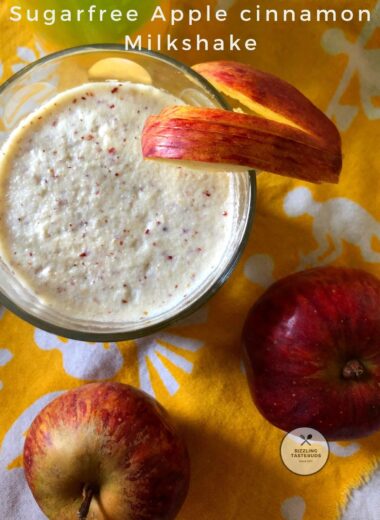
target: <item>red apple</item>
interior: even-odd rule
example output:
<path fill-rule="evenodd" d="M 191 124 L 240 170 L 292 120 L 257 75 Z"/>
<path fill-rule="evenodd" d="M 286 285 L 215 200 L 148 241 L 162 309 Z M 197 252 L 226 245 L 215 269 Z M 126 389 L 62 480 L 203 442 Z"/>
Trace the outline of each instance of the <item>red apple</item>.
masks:
<path fill-rule="evenodd" d="M 372 275 L 361 270 L 338 267 L 321 267 L 293 274 L 277 282 L 264 293 L 249 312 L 243 331 L 243 340 L 248 378 L 254 402 L 266 419 L 286 432 L 302 426 L 314 428 L 331 440 L 350 439 L 367 435 L 380 427 L 380 281 Z"/>
<path fill-rule="evenodd" d="M 26 478 L 33 494 L 42 511 L 52 520 L 72 520 L 76 518 L 100 520 L 171 520 L 175 518 L 186 496 L 189 482 L 189 462 L 186 448 L 163 408 L 145 393 L 130 386 L 118 383 L 96 383 L 85 385 L 60 396 L 43 409 L 33 422 L 26 438 L 24 450 L 24 466 Z"/>

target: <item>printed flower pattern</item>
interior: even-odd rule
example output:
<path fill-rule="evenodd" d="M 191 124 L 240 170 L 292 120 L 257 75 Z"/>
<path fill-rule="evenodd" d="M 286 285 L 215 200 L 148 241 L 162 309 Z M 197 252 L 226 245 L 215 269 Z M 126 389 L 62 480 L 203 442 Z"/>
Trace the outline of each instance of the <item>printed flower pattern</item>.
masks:
<path fill-rule="evenodd" d="M 167 366 L 164 361 L 168 362 L 187 374 L 191 374 L 193 367 L 193 362 L 188 360 L 185 353 L 196 353 L 203 345 L 202 341 L 191 339 L 168 333 L 160 333 L 156 335 L 136 340 L 138 351 L 138 360 L 140 383 L 140 387 L 152 396 L 156 396 L 152 383 L 152 380 L 149 368 L 149 362 L 158 376 L 169 394 L 174 395 L 179 389 L 180 385 L 178 381 Z M 165 344 L 173 345 L 182 351 L 183 355 L 175 352 Z"/>
<path fill-rule="evenodd" d="M 41 330 L 36 328 L 34 335 L 35 341 L 38 347 L 44 350 L 58 349 L 62 354 L 63 366 L 65 372 L 75 378 L 83 380 L 101 380 L 113 378 L 121 368 L 123 364 L 123 358 L 116 343 L 105 344 L 103 343 L 89 343 L 81 341 L 67 340 Z"/>
<path fill-rule="evenodd" d="M 0 352 L 0 367 L 4 366 L 10 362 L 13 357 L 13 356 L 12 352 L 7 349 L 2 349 L 1 347 Z M 0 391 L 3 387 L 3 383 L 0 379 Z"/>
<path fill-rule="evenodd" d="M 371 21 L 365 23 L 355 42 L 351 42 L 345 35 L 343 30 L 334 28 L 326 30 L 322 38 L 322 44 L 327 53 L 334 55 L 345 54 L 348 59 L 348 63 L 327 109 L 327 115 L 335 118 L 341 131 L 347 131 L 358 114 L 361 107 L 367 118 L 371 120 L 380 118 L 380 108 L 374 104 L 374 99 L 380 95 L 380 49 L 367 49 L 366 45 L 380 25 L 380 1 L 378 1 L 371 14 Z M 357 106 L 343 103 L 342 99 L 355 75 L 359 80 L 360 99 Z"/>
<path fill-rule="evenodd" d="M 37 52 L 33 51 L 31 48 L 22 46 L 17 47 L 17 51 L 16 52 L 17 56 L 20 61 L 13 64 L 11 68 L 13 73 L 16 73 L 23 69 L 25 66 L 31 63 L 44 56 L 45 56 L 45 52 L 38 41 L 36 41 L 35 44 Z"/>
<path fill-rule="evenodd" d="M 56 93 L 57 88 L 59 81 L 59 77 L 55 73 L 57 66 L 54 64 L 46 64 L 43 68 L 38 71 L 31 71 L 22 81 L 18 81 L 16 85 L 13 85 L 2 98 L 0 103 L 0 146 L 10 132 L 24 117 L 40 105 L 44 101 Z M 40 44 L 36 40 L 35 45 L 36 51 L 24 46 L 18 46 L 16 52 L 18 61 L 11 65 L 11 69 L 13 73 L 20 72 L 25 66 L 46 55 Z"/>

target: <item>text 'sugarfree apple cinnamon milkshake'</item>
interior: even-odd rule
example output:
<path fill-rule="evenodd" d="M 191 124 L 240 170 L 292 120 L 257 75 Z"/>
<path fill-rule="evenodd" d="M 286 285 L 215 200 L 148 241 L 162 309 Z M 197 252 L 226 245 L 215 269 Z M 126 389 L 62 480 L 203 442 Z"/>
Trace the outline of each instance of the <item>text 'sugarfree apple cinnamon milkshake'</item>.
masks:
<path fill-rule="evenodd" d="M 227 249 L 232 231 L 235 194 L 230 173 L 207 173 L 161 162 L 143 160 L 140 141 L 143 125 L 149 115 L 159 113 L 165 106 L 182 104 L 181 100 L 155 87 L 133 83 L 100 82 L 86 84 L 60 94 L 29 116 L 14 130 L 1 150 L 0 165 L 1 183 L 0 246 L 2 258 L 26 288 L 52 309 L 80 319 L 106 321 L 139 321 L 175 307 L 202 283 L 217 266 Z"/>

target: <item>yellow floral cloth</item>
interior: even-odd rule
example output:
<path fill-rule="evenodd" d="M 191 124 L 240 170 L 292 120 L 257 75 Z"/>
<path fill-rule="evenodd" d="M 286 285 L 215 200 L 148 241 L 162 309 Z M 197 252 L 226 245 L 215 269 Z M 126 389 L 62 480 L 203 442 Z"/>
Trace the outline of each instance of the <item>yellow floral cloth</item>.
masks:
<path fill-rule="evenodd" d="M 330 443 L 331 455 L 325 468 L 314 476 L 302 477 L 293 474 L 280 462 L 279 449 L 284 433 L 266 422 L 252 405 L 241 360 L 240 336 L 244 319 L 250 306 L 272 281 L 303 267 L 327 263 L 360 267 L 380 276 L 380 166 L 378 149 L 380 140 L 380 39 L 379 20 L 380 2 L 369 0 L 364 4 L 374 12 L 372 23 L 296 24 L 241 24 L 238 20 L 238 11 L 253 4 L 247 0 L 209 0 L 211 5 L 229 8 L 232 28 L 244 38 L 255 36 L 260 43 L 256 52 L 197 53 L 175 52 L 173 56 L 190 64 L 221 58 L 239 60 L 276 74 L 296 85 L 338 124 L 343 136 L 344 166 L 340 184 L 315 186 L 268 174 L 258 176 L 258 197 L 255 221 L 246 250 L 230 280 L 208 304 L 183 324 L 137 341 L 106 344 L 67 340 L 34 328 L 6 310 L 1 310 L 0 325 L 0 518 L 8 520 L 39 520 L 45 518 L 36 507 L 23 478 L 21 454 L 25 432 L 36 413 L 57 394 L 89 381 L 112 380 L 132 384 L 153 394 L 177 420 L 187 442 L 191 456 L 192 476 L 189 495 L 178 520 L 334 520 L 339 518 L 352 490 L 370 478 L 380 458 L 380 433 L 349 443 Z M 2 1 L 0 9 L 0 81 L 55 48 L 41 45 L 29 26 L 9 23 L 7 9 Z M 380 519 L 380 515 L 363 505 L 360 513 L 349 516 L 350 520 Z M 202 28 L 210 38 L 220 36 L 220 26 L 216 24 Z M 340 6 L 339 0 L 321 1 L 319 7 Z M 182 7 L 196 6 L 198 2 L 176 2 Z M 189 36 L 203 30 L 198 26 L 187 30 Z M 3 119 L 0 131 L 6 131 L 6 114 L 0 114 Z M 350 7 L 358 7 L 359 2 L 351 1 Z M 261 6 L 274 7 L 269 0 Z"/>

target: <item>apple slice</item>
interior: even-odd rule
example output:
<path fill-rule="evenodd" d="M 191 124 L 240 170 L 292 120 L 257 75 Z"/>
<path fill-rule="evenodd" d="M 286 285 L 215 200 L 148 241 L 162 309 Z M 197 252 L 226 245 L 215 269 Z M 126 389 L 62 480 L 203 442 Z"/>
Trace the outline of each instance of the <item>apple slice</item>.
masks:
<path fill-rule="evenodd" d="M 126 58 L 105 58 L 94 63 L 88 72 L 90 79 L 101 80 L 107 80 L 128 81 L 150 85 L 152 82 L 152 78 L 147 70 L 139 64 Z"/>
<path fill-rule="evenodd" d="M 341 165 L 341 157 L 339 153 L 326 149 L 322 140 L 295 127 L 251 115 L 236 113 L 220 109 L 182 106 L 165 108 L 159 115 L 148 118 L 142 136 L 143 157 L 159 159 L 174 159 L 182 161 L 199 161 L 219 164 L 230 171 L 236 165 L 268 171 L 313 182 L 337 182 Z"/>
<path fill-rule="evenodd" d="M 328 147 L 340 151 L 341 141 L 339 133 L 336 127 L 330 119 L 296 88 L 278 77 L 266 72 L 260 71 L 249 65 L 231 61 L 216 61 L 198 64 L 193 66 L 194 70 L 203 76 L 218 90 L 227 96 L 238 101 L 246 108 L 265 118 L 296 127 L 312 135 L 319 136 Z"/>
<path fill-rule="evenodd" d="M 298 90 L 275 76 L 258 71 L 251 66 L 233 62 L 212 62 L 194 66 L 195 70 L 203 75 L 223 93 L 238 100 L 250 110 L 255 111 L 257 115 L 226 111 L 221 109 L 182 106 L 166 108 L 157 116 L 153 116 L 148 119 L 144 128 L 142 138 L 143 154 L 145 158 L 203 162 L 220 165 L 219 171 L 230 170 L 235 166 L 264 170 L 312 182 L 338 182 L 342 161 L 340 134 L 334 124 Z"/>

